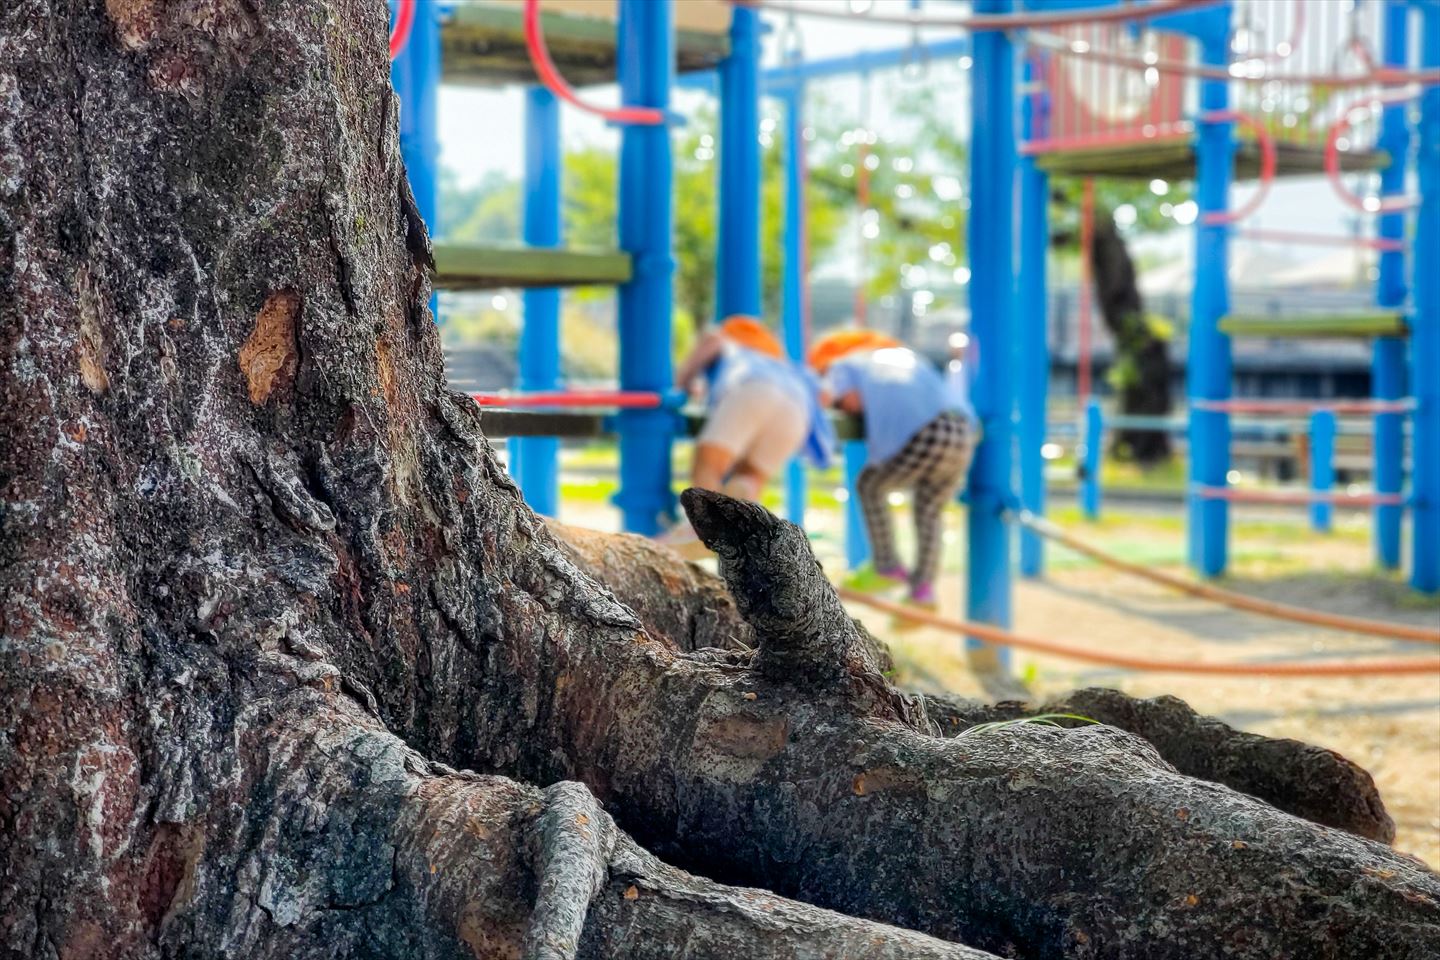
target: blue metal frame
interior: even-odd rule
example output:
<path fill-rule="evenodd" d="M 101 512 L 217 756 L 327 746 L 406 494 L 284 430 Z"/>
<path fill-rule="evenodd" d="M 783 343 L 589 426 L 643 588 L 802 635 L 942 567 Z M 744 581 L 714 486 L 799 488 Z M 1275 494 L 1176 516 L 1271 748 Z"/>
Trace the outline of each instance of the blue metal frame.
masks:
<path fill-rule="evenodd" d="M 1381 494 L 1399 494 L 1403 488 L 1404 414 L 1388 413 L 1374 417 L 1373 466 L 1375 490 Z M 1397 104 L 1384 108 L 1379 146 L 1391 159 L 1381 174 L 1381 193 L 1387 197 L 1405 194 L 1406 164 L 1410 138 L 1405 104 Z M 1406 339 L 1382 336 L 1374 341 L 1372 364 L 1372 396 L 1382 400 L 1398 400 L 1406 395 Z M 1400 568 L 1403 506 L 1377 506 L 1373 512 L 1375 560 L 1383 570 Z M 1407 296 L 1405 253 L 1396 249 L 1380 253 L 1376 297 L 1378 307 L 1402 309 Z M 1383 62 L 1388 66 L 1403 68 L 1407 61 L 1407 27 L 1408 11 L 1403 1 L 1386 0 L 1384 15 Z M 1377 230 L 1379 237 L 1396 241 L 1404 239 L 1406 214 L 1400 212 L 1379 216 Z"/>
<path fill-rule="evenodd" d="M 805 289 L 807 284 L 805 254 L 806 208 L 803 134 L 804 130 L 804 85 L 796 85 L 787 90 L 783 98 L 786 121 L 783 242 L 782 315 L 784 342 L 787 354 L 797 364 L 804 364 L 806 348 L 804 322 Z M 786 507 L 788 520 L 799 525 L 804 526 L 807 493 L 805 467 L 797 456 L 791 459 L 786 470 Z"/>
<path fill-rule="evenodd" d="M 1217 79 L 1200 80 L 1200 116 L 1198 120 L 1196 197 L 1200 213 L 1196 225 L 1195 279 L 1193 285 L 1187 378 L 1189 406 L 1189 480 L 1192 486 L 1226 487 L 1230 461 L 1230 423 L 1228 413 L 1198 409 L 1196 401 L 1229 399 L 1231 389 L 1232 368 L 1230 339 L 1219 330 L 1219 322 L 1229 309 L 1228 263 L 1229 229 L 1225 224 L 1205 224 L 1205 214 L 1227 210 L 1234 147 L 1233 124 L 1207 119 L 1206 113 L 1228 109 L 1228 82 Z M 1220 576 L 1226 568 L 1228 547 L 1228 505 L 1224 500 L 1203 498 L 1189 494 L 1187 533 L 1190 561 L 1206 577 Z M 1228 34 L 1229 4 L 1217 8 L 1198 32 L 1204 64 L 1223 67 L 1229 60 Z"/>
<path fill-rule="evenodd" d="M 1042 452 L 1046 440 L 1048 383 L 1050 371 L 1048 340 L 1048 290 L 1047 267 L 1050 240 L 1049 231 L 1049 178 L 1032 154 L 1020 159 L 1020 275 L 1025 281 L 1018 289 L 1020 327 L 1019 338 L 1024 345 L 1020 353 L 1019 446 L 1022 506 L 1036 516 L 1045 515 L 1045 462 Z M 1020 531 L 1020 570 L 1025 577 L 1039 577 L 1044 571 L 1044 539 L 1026 527 Z M 1045 105 L 1036 103 L 1038 98 L 1027 94 L 1021 97 L 1021 116 L 1027 139 L 1038 139 L 1046 126 Z M 1040 80 L 1032 55 L 1024 63 L 1024 76 L 1027 88 Z"/>
<path fill-rule="evenodd" d="M 1083 516 L 1090 521 L 1099 520 L 1101 509 L 1102 472 L 1104 447 L 1104 421 L 1102 407 L 1098 398 L 1092 396 L 1088 399 L 1084 412 L 1084 445 L 1081 476 L 1079 486 L 1080 505 Z"/>
<path fill-rule="evenodd" d="M 438 201 L 439 140 L 438 135 L 438 94 L 441 78 L 440 19 L 443 11 L 433 3 L 417 2 L 410 34 L 404 48 L 391 64 L 392 84 L 400 99 L 399 124 L 400 149 L 416 204 L 431 236 L 438 235 L 440 228 Z M 432 294 L 430 304 L 433 318 L 439 322 L 438 297 Z M 395 4 L 390 4 L 393 17 Z"/>
<path fill-rule="evenodd" d="M 618 290 L 619 368 L 621 390 L 664 392 L 672 385 L 673 241 L 673 164 L 669 125 L 625 125 L 621 135 L 618 217 L 620 247 L 632 256 L 633 277 Z M 621 511 L 624 530 L 645 535 L 658 533 L 664 519 L 673 514 L 672 465 L 673 414 L 666 410 L 626 410 L 619 412 L 620 485 L 614 501 Z M 618 57 L 622 103 L 626 105 L 668 110 L 674 70 L 673 4 L 648 0 L 619 0 Z"/>
<path fill-rule="evenodd" d="M 1412 565 L 1410 582 L 1413 588 L 1424 593 L 1440 593 L 1440 377 L 1435 374 L 1440 368 L 1440 273 L 1435 266 L 1440 260 L 1440 86 L 1429 86 L 1422 92 L 1417 165 L 1421 201 L 1416 222 L 1412 285 L 1414 300 L 1410 342 L 1411 383 L 1416 403 L 1412 424 Z M 1428 70 L 1440 67 L 1440 2 L 1430 0 L 1416 5 L 1423 11 L 1421 65 Z"/>
<path fill-rule="evenodd" d="M 523 240 L 533 247 L 558 247 L 561 242 L 561 180 L 562 158 L 559 103 L 553 94 L 539 86 L 526 91 L 525 180 Z M 527 289 L 523 296 L 524 311 L 519 346 L 518 388 L 522 390 L 553 390 L 560 385 L 560 290 L 556 288 Z M 510 455 L 509 469 L 532 509 L 545 516 L 558 516 L 557 437 L 513 437 L 507 442 Z"/>
<path fill-rule="evenodd" d="M 1311 415 L 1309 428 L 1310 454 L 1309 471 L 1312 492 L 1327 494 L 1333 490 L 1336 476 L 1334 462 L 1337 421 L 1336 413 L 1330 410 L 1318 410 Z M 1333 504 L 1326 500 L 1316 499 L 1310 503 L 1310 517 L 1312 529 L 1318 532 L 1329 533 L 1333 525 Z"/>
<path fill-rule="evenodd" d="M 845 543 L 847 567 L 853 571 L 869 561 L 871 555 L 862 507 L 857 494 L 857 480 L 867 461 L 867 451 L 865 443 L 859 440 L 847 440 L 842 443 L 843 457 L 844 489 L 848 493 L 845 505 Z"/>
<path fill-rule="evenodd" d="M 974 118 L 971 153 L 971 209 L 967 224 L 971 279 L 969 290 L 972 332 L 978 339 L 982 358 L 974 382 L 972 400 L 985 429 L 971 470 L 968 521 L 967 616 L 973 620 L 1009 628 L 1012 618 L 1011 531 L 1002 515 L 1011 505 L 1015 402 L 1013 368 L 1019 337 L 1015 336 L 1016 298 L 1014 204 L 1017 171 L 1015 117 L 1015 64 L 1011 38 L 1000 30 L 975 34 L 971 113 Z M 976 14 L 1011 12 L 1013 0 L 975 0 Z M 985 645 L 972 636 L 966 642 L 973 648 Z M 1008 663 L 1007 651 L 999 650 L 1000 661 Z"/>
<path fill-rule="evenodd" d="M 715 304 L 717 320 L 735 314 L 759 316 L 761 309 L 760 213 L 761 209 L 761 154 L 758 137 L 760 104 L 759 83 L 759 14 L 754 10 L 737 6 L 732 12 L 729 56 L 719 65 L 719 154 L 716 281 Z"/>

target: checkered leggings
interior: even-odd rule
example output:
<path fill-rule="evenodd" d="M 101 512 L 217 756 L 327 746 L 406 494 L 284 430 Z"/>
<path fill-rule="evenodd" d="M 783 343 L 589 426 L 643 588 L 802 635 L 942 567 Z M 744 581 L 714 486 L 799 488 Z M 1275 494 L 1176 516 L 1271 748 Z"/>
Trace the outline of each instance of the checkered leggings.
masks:
<path fill-rule="evenodd" d="M 943 529 L 942 510 L 964 483 L 978 437 L 972 421 L 959 414 L 945 411 L 919 430 L 898 453 L 883 462 L 866 466 L 857 477 L 857 491 L 867 527 L 875 568 L 884 571 L 900 566 L 894 540 L 894 533 L 886 496 L 894 489 L 909 488 L 914 493 L 912 510 L 917 542 L 916 562 L 910 576 L 911 587 L 932 583 L 938 572 Z"/>

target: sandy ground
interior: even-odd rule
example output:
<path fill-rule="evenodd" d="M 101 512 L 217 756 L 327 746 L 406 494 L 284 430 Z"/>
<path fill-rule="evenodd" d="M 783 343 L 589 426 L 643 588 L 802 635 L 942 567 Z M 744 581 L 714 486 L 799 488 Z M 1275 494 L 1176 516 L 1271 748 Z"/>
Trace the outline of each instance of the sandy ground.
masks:
<path fill-rule="evenodd" d="M 1399 830 L 1395 847 L 1440 867 L 1440 675 L 1295 679 L 1146 673 L 1095 667 L 1056 657 L 1016 653 L 1011 668 L 1041 698 L 1083 686 L 1111 686 L 1139 696 L 1171 694 L 1238 727 L 1268 735 L 1307 740 L 1336 750 L 1371 771 Z M 1143 581 L 1112 573 L 1063 550 L 1053 550 L 1044 580 L 1017 580 L 1014 602 L 1016 630 L 1067 643 L 1150 657 L 1217 661 L 1316 660 L 1434 655 L 1434 649 L 1261 618 L 1179 595 Z M 1331 536 L 1315 536 L 1296 520 L 1257 515 L 1236 523 L 1232 570 L 1224 585 L 1246 593 L 1331 612 L 1426 625 L 1440 625 L 1440 605 L 1418 599 L 1398 579 L 1373 574 L 1364 517 L 1349 519 Z M 965 665 L 961 639 L 930 628 L 898 630 L 886 615 L 859 611 L 872 630 L 892 643 L 903 685 L 983 696 Z M 1183 536 L 1179 523 L 1170 516 L 1111 517 L 1096 527 L 1060 514 L 1064 526 L 1102 546 L 1165 569 L 1182 571 Z M 947 569 L 941 589 L 943 612 L 958 616 L 963 610 L 963 515 L 956 509 L 947 519 Z M 817 553 L 828 570 L 842 570 L 836 516 L 811 516 Z M 576 506 L 564 513 L 567 522 L 613 530 L 615 511 L 600 506 Z"/>

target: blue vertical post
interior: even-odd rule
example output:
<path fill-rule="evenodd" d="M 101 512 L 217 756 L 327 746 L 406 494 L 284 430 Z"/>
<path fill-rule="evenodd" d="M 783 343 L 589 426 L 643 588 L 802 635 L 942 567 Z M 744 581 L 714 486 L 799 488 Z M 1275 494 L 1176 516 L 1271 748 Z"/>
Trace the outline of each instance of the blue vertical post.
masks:
<path fill-rule="evenodd" d="M 856 482 L 866 463 L 867 455 L 864 440 L 847 440 L 842 443 L 843 451 L 844 485 L 848 495 L 845 505 L 845 517 L 846 527 L 845 539 L 847 566 L 854 571 L 870 559 L 870 549 L 861 505 L 856 492 Z"/>
<path fill-rule="evenodd" d="M 1228 84 L 1224 79 L 1201 80 L 1197 143 L 1197 199 L 1199 211 L 1196 228 L 1195 264 L 1187 370 L 1187 394 L 1190 402 L 1189 423 L 1189 483 L 1194 486 L 1223 487 L 1227 484 L 1230 450 L 1230 425 L 1227 413 L 1196 409 L 1196 401 L 1229 399 L 1233 366 L 1229 338 L 1219 330 L 1219 321 L 1228 311 L 1228 227 L 1204 222 L 1206 214 L 1226 210 L 1232 173 L 1233 123 L 1208 120 L 1205 114 L 1228 108 Z M 1199 497 L 1193 490 L 1189 493 L 1187 534 L 1191 562 L 1204 577 L 1220 576 L 1226 568 L 1228 545 L 1228 504 L 1223 500 Z M 1228 61 L 1228 8 L 1219 8 L 1222 18 L 1209 17 L 1199 34 L 1204 64 L 1223 67 Z"/>
<path fill-rule="evenodd" d="M 1416 400 L 1412 434 L 1412 556 L 1411 585 L 1420 592 L 1440 593 L 1440 377 L 1435 376 L 1440 367 L 1440 273 L 1434 266 L 1440 262 L 1440 86 L 1428 86 L 1422 91 L 1417 164 L 1421 201 L 1416 222 L 1413 276 L 1414 310 L 1411 322 L 1410 357 L 1411 386 Z M 1423 12 L 1422 66 L 1426 69 L 1440 68 L 1440 3 L 1432 1 L 1420 5 Z"/>
<path fill-rule="evenodd" d="M 411 32 L 403 49 L 391 64 L 392 83 L 400 99 L 400 148 L 416 204 L 432 238 L 439 233 L 438 204 L 438 93 L 441 76 L 440 15 L 436 4 L 416 2 Z M 432 315 L 439 319 L 436 297 L 431 296 Z"/>
<path fill-rule="evenodd" d="M 784 252 L 782 316 L 785 348 L 792 361 L 804 365 L 806 351 L 804 312 L 807 267 L 805 253 L 806 209 L 804 156 L 804 84 L 798 80 L 785 94 L 786 136 L 783 248 Z M 806 489 L 805 468 L 797 456 L 788 463 L 786 475 L 786 506 L 788 519 L 803 527 L 805 519 Z"/>
<path fill-rule="evenodd" d="M 1011 533 L 1002 515 L 1011 501 L 1014 397 L 1013 365 L 1017 338 L 1014 230 L 1014 208 L 1016 183 L 1015 84 L 1012 42 L 1006 32 L 994 30 L 975 33 L 971 113 L 973 123 L 968 250 L 971 273 L 969 294 L 972 328 L 983 356 L 973 384 L 973 402 L 985 430 L 971 470 L 968 521 L 967 608 L 969 619 L 1006 627 L 1011 625 Z M 1008 13 L 1014 8 L 1013 0 L 975 0 L 976 13 Z M 970 637 L 967 642 L 972 649 L 984 645 Z"/>
<path fill-rule="evenodd" d="M 1337 424 L 1334 410 L 1318 410 L 1310 416 L 1310 473 L 1311 489 L 1317 494 L 1328 495 L 1333 489 L 1335 481 L 1335 468 L 1334 461 Z M 1310 503 L 1311 528 L 1318 532 L 1330 533 L 1333 523 L 1333 504 L 1327 500 L 1317 498 Z"/>
<path fill-rule="evenodd" d="M 542 87 L 533 87 L 526 92 L 525 184 L 523 238 L 530 247 L 557 247 L 561 240 L 561 155 L 559 105 L 554 95 Z M 560 289 L 551 287 L 525 290 L 523 324 L 520 335 L 518 385 L 521 390 L 552 390 L 559 386 L 560 364 Z M 510 470 L 532 509 L 543 515 L 556 517 L 558 505 L 557 457 L 559 442 L 555 437 L 514 437 L 509 440 Z"/>
<path fill-rule="evenodd" d="M 759 316 L 761 309 L 760 211 L 761 207 L 761 155 L 759 141 L 760 102 L 759 83 L 759 43 L 760 25 L 757 10 L 738 6 L 731 9 L 730 54 L 719 64 L 719 165 L 716 288 L 716 319 L 736 314 Z"/>
<path fill-rule="evenodd" d="M 618 222 L 620 246 L 632 257 L 632 279 L 620 287 L 618 298 L 620 387 L 627 391 L 664 391 L 672 385 L 673 252 L 672 247 L 672 152 L 668 125 L 624 125 L 620 152 Z M 626 531 L 653 536 L 673 509 L 671 448 L 674 425 L 671 411 L 629 409 L 619 413 L 620 486 L 615 498 Z M 619 0 L 619 77 L 623 104 L 668 110 L 674 71 L 673 4 L 651 0 Z"/>
<path fill-rule="evenodd" d="M 1085 519 L 1093 521 L 1099 519 L 1101 507 L 1101 473 L 1103 462 L 1104 434 L 1103 413 L 1099 399 L 1092 395 L 1087 402 L 1084 414 L 1084 450 L 1082 476 L 1080 487 L 1082 512 Z"/>
<path fill-rule="evenodd" d="M 1049 178 L 1030 154 L 1020 160 L 1020 275 L 1026 281 L 1019 287 L 1019 311 L 1024 349 L 1020 352 L 1021 384 L 1019 407 L 1021 495 L 1022 506 L 1039 517 L 1045 514 L 1045 461 L 1042 453 L 1047 437 L 1047 398 L 1050 361 L 1048 345 L 1047 309 L 1048 305 L 1047 266 L 1049 243 Z M 1033 56 L 1025 58 L 1024 76 L 1027 89 L 1022 97 L 1021 114 L 1027 139 L 1033 140 L 1043 135 L 1043 107 L 1029 88 L 1041 82 L 1039 68 Z M 1028 528 L 1020 531 L 1020 570 L 1025 577 L 1038 577 L 1044 570 L 1044 540 Z"/>
<path fill-rule="evenodd" d="M 1403 488 L 1404 420 L 1402 413 L 1383 413 L 1374 418 L 1373 471 L 1376 493 L 1397 495 Z M 1408 104 L 1393 104 L 1384 109 L 1378 146 L 1389 156 L 1389 163 L 1380 175 L 1382 196 L 1399 196 L 1405 192 L 1406 156 L 1410 140 L 1406 114 Z M 1372 363 L 1372 396 L 1379 400 L 1398 400 L 1406 393 L 1405 340 L 1399 337 L 1379 337 L 1374 341 Z M 1393 570 L 1400 568 L 1403 506 L 1385 504 L 1374 509 L 1374 543 L 1376 562 L 1382 569 Z M 1380 254 L 1375 302 L 1382 308 L 1400 309 L 1407 296 L 1404 252 L 1387 250 Z M 1407 61 L 1407 6 L 1400 0 L 1386 0 L 1384 11 L 1383 63 L 1403 70 Z M 1398 242 L 1404 238 L 1405 216 L 1402 211 L 1379 216 L 1377 230 L 1379 237 Z"/>

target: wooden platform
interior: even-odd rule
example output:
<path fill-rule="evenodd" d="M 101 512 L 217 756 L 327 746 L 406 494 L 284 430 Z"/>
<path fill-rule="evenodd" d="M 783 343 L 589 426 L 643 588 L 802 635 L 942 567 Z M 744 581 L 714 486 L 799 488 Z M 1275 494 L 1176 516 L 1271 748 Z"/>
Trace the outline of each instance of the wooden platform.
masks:
<path fill-rule="evenodd" d="M 1051 174 L 1128 179 L 1190 180 L 1196 176 L 1196 164 L 1192 138 L 1187 137 L 1138 141 L 1099 148 L 1054 151 L 1036 155 L 1037 166 Z M 1322 147 L 1287 144 L 1277 143 L 1277 177 L 1317 175 L 1324 173 L 1324 151 Z M 1251 140 L 1238 143 L 1235 159 L 1235 176 L 1237 180 L 1252 180 L 1259 176 L 1260 149 Z M 1380 169 L 1389 164 L 1389 156 L 1383 151 L 1346 152 L 1343 162 L 1345 171 Z"/>
<path fill-rule="evenodd" d="M 443 82 L 452 84 L 487 85 L 536 82 L 525 45 L 522 9 L 516 5 L 492 2 L 459 4 L 441 26 Z M 548 2 L 542 7 L 541 24 L 550 53 L 567 82 L 579 86 L 614 82 L 616 74 L 616 28 L 611 5 L 591 0 L 583 5 L 569 4 L 569 9 L 555 9 L 560 2 Z M 693 15 L 678 17 L 675 41 L 678 73 L 712 69 L 729 53 L 729 41 L 723 27 L 714 30 L 716 16 L 711 7 L 723 8 L 728 26 L 728 5 L 716 5 L 713 0 L 689 0 L 677 8 L 677 12 L 690 8 Z"/>
<path fill-rule="evenodd" d="M 1285 337 L 1342 338 L 1390 336 L 1407 336 L 1410 331 L 1403 315 L 1391 312 L 1326 315 L 1304 315 L 1284 317 L 1235 315 L 1222 318 L 1219 325 L 1221 331 L 1232 336 L 1279 338 Z"/>
<path fill-rule="evenodd" d="M 435 284 L 438 289 L 453 290 L 600 285 L 619 285 L 631 279 L 630 256 L 622 251 L 524 247 L 520 245 L 477 246 L 440 243 L 434 247 L 437 270 Z"/>

